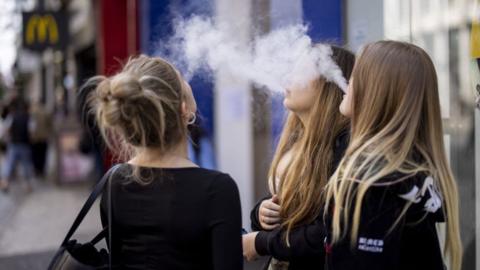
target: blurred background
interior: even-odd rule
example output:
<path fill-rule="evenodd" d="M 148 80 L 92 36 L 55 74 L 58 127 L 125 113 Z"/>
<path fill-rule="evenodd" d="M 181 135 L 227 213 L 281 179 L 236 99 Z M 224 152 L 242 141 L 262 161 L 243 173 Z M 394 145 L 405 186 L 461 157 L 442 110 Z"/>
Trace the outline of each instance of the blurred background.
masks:
<path fill-rule="evenodd" d="M 112 163 L 111 155 L 101 147 L 101 141 L 92 124 L 79 109 L 85 104 L 85 97 L 79 94 L 79 88 L 86 79 L 97 74 L 114 74 L 129 55 L 141 53 L 155 55 L 159 46 L 172 34 L 172 21 L 178 16 L 186 17 L 196 14 L 214 17 L 218 22 L 229 24 L 239 42 L 248 43 L 252 38 L 292 24 L 306 23 L 312 40 L 344 45 L 356 53 L 366 43 L 382 39 L 410 41 L 424 48 L 432 57 L 438 73 L 447 152 L 460 188 L 462 237 L 465 250 L 464 269 L 480 269 L 480 223 L 480 135 L 480 112 L 477 108 L 480 95 L 480 11 L 476 0 L 216 0 L 1 0 L 0 5 L 0 127 L 5 125 L 14 108 L 26 107 L 34 124 L 29 127 L 31 138 L 28 144 L 36 174 L 29 183 L 20 169 L 15 170 L 7 192 L 0 192 L 0 269 L 45 269 L 95 182 Z M 200 165 L 229 173 L 237 181 L 241 194 L 244 227 L 249 228 L 249 212 L 257 200 L 267 194 L 266 175 L 285 114 L 281 98 L 256 88 L 249 82 L 236 79 L 220 72 L 211 76 L 194 77 L 191 83 L 201 116 L 196 129 L 192 131 L 191 158 Z M 79 230 L 76 238 L 82 241 L 90 240 L 100 229 L 98 207 L 95 206 Z M 11 142 L 4 130 L 0 128 L 0 171 L 4 169 L 5 150 Z M 246 269 L 258 269 L 258 263 L 246 264 Z"/>

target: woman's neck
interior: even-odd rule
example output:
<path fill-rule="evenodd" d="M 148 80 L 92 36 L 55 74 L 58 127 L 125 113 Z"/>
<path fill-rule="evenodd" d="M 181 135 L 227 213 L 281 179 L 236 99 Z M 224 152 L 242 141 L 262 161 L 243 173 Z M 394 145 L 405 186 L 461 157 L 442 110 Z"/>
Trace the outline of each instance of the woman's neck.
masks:
<path fill-rule="evenodd" d="M 307 125 L 308 120 L 310 116 L 310 111 L 303 111 L 299 112 L 295 112 L 295 113 L 300 120 L 300 121 L 304 127 Z"/>
<path fill-rule="evenodd" d="M 138 149 L 135 157 L 131 159 L 128 163 L 138 166 L 149 167 L 179 168 L 186 167 L 198 167 L 197 165 L 188 159 L 188 145 L 186 141 L 171 148 L 167 151 L 163 152 L 156 148 L 146 148 Z"/>

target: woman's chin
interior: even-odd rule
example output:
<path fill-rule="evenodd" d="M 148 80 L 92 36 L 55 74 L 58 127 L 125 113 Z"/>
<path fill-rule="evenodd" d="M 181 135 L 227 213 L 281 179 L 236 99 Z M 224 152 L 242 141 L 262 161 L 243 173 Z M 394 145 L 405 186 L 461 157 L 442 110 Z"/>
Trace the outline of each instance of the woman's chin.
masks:
<path fill-rule="evenodd" d="M 345 107 L 345 106 L 341 104 L 339 107 L 339 110 L 342 115 L 346 117 L 350 118 L 350 111 L 346 108 Z"/>
<path fill-rule="evenodd" d="M 285 108 L 291 111 L 293 111 L 294 108 L 291 103 L 288 99 L 289 98 L 285 98 L 283 101 L 283 104 Z"/>

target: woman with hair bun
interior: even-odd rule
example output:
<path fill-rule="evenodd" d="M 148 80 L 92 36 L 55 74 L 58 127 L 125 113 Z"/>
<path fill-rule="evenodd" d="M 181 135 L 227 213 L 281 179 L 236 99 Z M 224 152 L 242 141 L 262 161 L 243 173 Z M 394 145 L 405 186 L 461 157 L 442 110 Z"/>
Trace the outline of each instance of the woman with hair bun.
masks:
<path fill-rule="evenodd" d="M 119 74 L 109 77 L 96 77 L 87 82 L 97 84 L 96 90 L 89 98 L 106 145 L 123 160 L 129 160 L 114 171 L 107 172 L 111 177 L 112 206 L 111 243 L 112 264 L 124 269 L 242 269 L 241 216 L 239 193 L 234 180 L 227 174 L 201 168 L 189 160 L 187 154 L 188 126 L 195 121 L 196 104 L 190 87 L 177 70 L 165 60 L 141 55 L 130 59 Z M 107 225 L 107 195 L 101 201 L 101 217 L 103 226 Z"/>

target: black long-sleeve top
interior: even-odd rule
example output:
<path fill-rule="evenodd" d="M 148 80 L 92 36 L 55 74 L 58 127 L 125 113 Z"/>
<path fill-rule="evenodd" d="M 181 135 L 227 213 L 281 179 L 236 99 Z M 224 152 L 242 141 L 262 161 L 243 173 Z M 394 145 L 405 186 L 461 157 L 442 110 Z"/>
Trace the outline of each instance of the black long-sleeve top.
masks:
<path fill-rule="evenodd" d="M 200 168 L 141 168 L 141 174 L 152 177 L 153 181 L 146 186 L 131 181 L 132 165 L 123 164 L 112 174 L 112 222 L 111 231 L 112 235 L 111 248 L 113 264 L 119 265 L 121 269 L 197 269 L 234 270 L 243 268 L 243 262 L 241 236 L 241 212 L 239 194 L 236 184 L 229 175 L 214 171 Z M 108 206 L 107 196 L 102 196 L 101 207 L 102 224 L 106 227 Z"/>
<path fill-rule="evenodd" d="M 379 183 L 389 185 L 371 187 L 367 192 L 363 201 L 358 235 L 356 239 L 356 244 L 352 248 L 350 239 L 346 238 L 333 245 L 326 245 L 327 255 L 327 269 L 332 270 L 358 269 L 363 270 L 378 270 L 382 269 L 401 270 L 405 269 L 414 270 L 444 270 L 445 268 L 436 228 L 436 224 L 444 221 L 442 206 L 442 198 L 435 184 L 433 178 L 421 173 L 413 176 L 408 176 L 396 173 L 380 180 Z M 327 229 L 326 243 L 331 243 L 330 226 L 330 219 L 326 219 Z M 391 228 L 397 220 L 399 221 L 397 226 Z M 353 215 L 353 208 L 349 214 Z M 407 209 L 404 215 L 401 214 Z"/>
<path fill-rule="evenodd" d="M 443 270 L 444 266 L 435 224 L 444 221 L 441 198 L 434 184 L 433 179 L 422 174 L 415 175 L 402 180 L 406 176 L 399 174 L 395 174 L 380 180 L 381 183 L 388 183 L 392 185 L 370 187 L 363 201 L 358 236 L 354 247 L 348 237 L 332 245 L 331 240 L 330 227 L 331 221 L 328 215 L 326 221 L 320 215 L 314 223 L 296 228 L 290 234 L 290 246 L 287 247 L 282 237 L 283 229 L 277 229 L 271 232 L 259 232 L 254 243 L 259 254 L 276 254 L 281 260 L 317 257 L 319 261 L 322 257 L 326 257 L 326 270 L 345 270 L 349 269 L 368 270 L 386 269 L 397 270 L 406 269 L 417 270 L 423 269 Z M 390 230 L 399 217 L 401 217 L 396 227 L 391 232 Z M 401 214 L 407 204 L 410 206 L 403 217 Z"/>
<path fill-rule="evenodd" d="M 252 231 L 260 231 L 256 238 L 256 248 L 260 255 L 268 255 L 280 260 L 289 262 L 289 270 L 318 269 L 323 269 L 325 264 L 325 252 L 322 244 L 318 247 L 310 243 L 311 239 L 325 238 L 323 229 L 318 236 L 317 227 L 312 224 L 312 226 L 301 227 L 291 233 L 289 239 L 292 248 L 287 247 L 285 241 L 283 228 L 278 228 L 271 231 L 264 231 L 258 218 L 261 201 L 272 198 L 268 196 L 259 201 L 252 210 L 250 215 Z M 337 137 L 333 149 L 334 156 L 329 172 L 330 176 L 335 170 L 343 157 L 349 142 L 349 134 L 348 130 L 343 130 Z M 317 219 L 323 225 L 322 215 L 318 215 Z"/>

